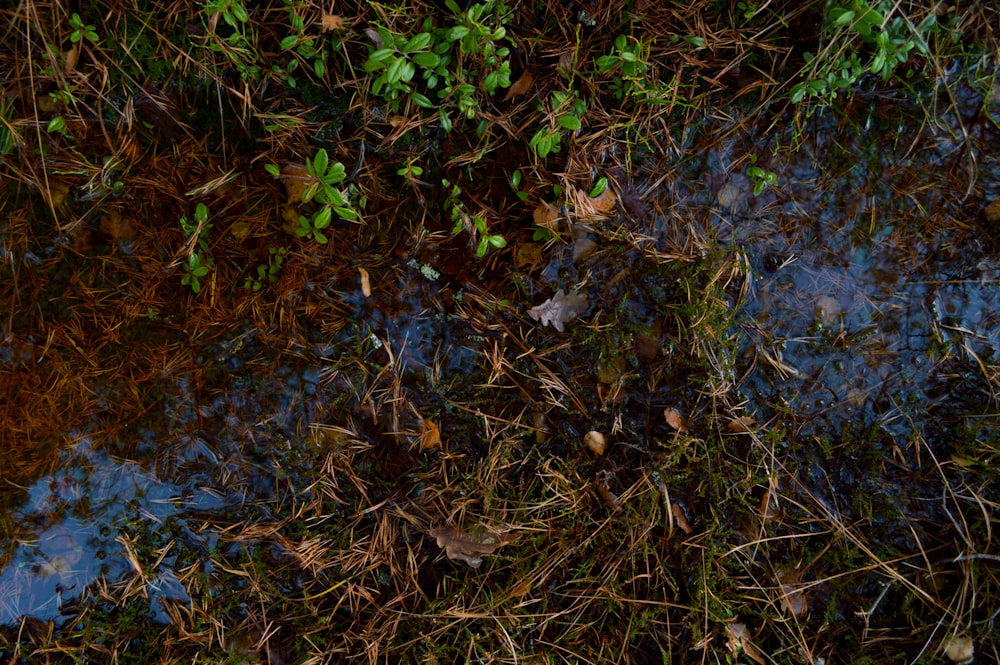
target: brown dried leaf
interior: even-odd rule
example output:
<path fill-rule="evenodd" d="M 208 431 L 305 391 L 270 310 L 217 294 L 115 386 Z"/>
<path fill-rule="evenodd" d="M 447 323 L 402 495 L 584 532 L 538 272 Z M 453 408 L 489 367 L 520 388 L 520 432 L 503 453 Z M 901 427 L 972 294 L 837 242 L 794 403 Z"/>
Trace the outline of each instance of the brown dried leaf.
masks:
<path fill-rule="evenodd" d="M 321 20 L 322 29 L 324 32 L 343 29 L 345 25 L 344 19 L 340 15 L 328 14 L 324 13 Z"/>
<path fill-rule="evenodd" d="M 777 493 L 766 487 L 759 506 L 759 515 L 766 520 L 772 520 L 778 517 L 781 512 L 777 498 Z"/>
<path fill-rule="evenodd" d="M 682 433 L 687 432 L 687 428 L 684 423 L 682 415 L 677 409 L 671 408 L 665 408 L 664 413 L 666 423 L 675 430 Z"/>
<path fill-rule="evenodd" d="M 367 298 L 372 295 L 370 280 L 370 276 L 367 270 L 362 267 L 358 267 L 360 278 L 362 294 Z"/>
<path fill-rule="evenodd" d="M 765 661 L 760 651 L 752 642 L 752 635 L 744 623 L 731 623 L 726 625 L 726 631 L 728 639 L 728 649 L 736 655 L 741 649 L 751 659 L 755 662 L 761 665 L 765 665 Z"/>
<path fill-rule="evenodd" d="M 527 94 L 532 89 L 534 78 L 529 69 L 525 69 L 521 76 L 509 88 L 504 98 L 504 101 L 509 101 L 515 97 Z"/>
<path fill-rule="evenodd" d="M 535 209 L 533 213 L 533 220 L 536 225 L 555 233 L 559 232 L 560 213 L 559 208 L 549 203 L 542 201 Z"/>
<path fill-rule="evenodd" d="M 727 425 L 727 430 L 732 433 L 752 433 L 758 424 L 755 419 L 749 416 L 742 416 L 740 417 L 730 419 Z"/>
<path fill-rule="evenodd" d="M 282 170 L 282 179 L 285 185 L 288 203 L 300 203 L 302 200 L 302 195 L 315 180 L 308 172 L 304 164 L 289 163 L 284 166 Z"/>
<path fill-rule="evenodd" d="M 963 665 L 973 662 L 974 656 L 974 645 L 972 639 L 967 636 L 953 636 L 947 640 L 942 650 L 951 662 Z"/>
<path fill-rule="evenodd" d="M 1000 198 L 996 198 L 984 207 L 984 214 L 987 220 L 992 223 L 1000 222 Z"/>
<path fill-rule="evenodd" d="M 585 447 L 595 454 L 599 456 L 603 455 L 607 448 L 606 439 L 603 434 L 597 431 L 589 431 L 584 437 L 583 439 Z"/>
<path fill-rule="evenodd" d="M 563 289 L 559 289 L 554 296 L 541 304 L 528 310 L 529 316 L 535 320 L 541 322 L 543 326 L 550 325 L 560 332 L 564 332 L 565 325 L 585 312 L 589 306 L 587 296 L 574 290 L 567 294 Z"/>
<path fill-rule="evenodd" d="M 683 509 L 679 503 L 675 502 L 671 502 L 671 511 L 675 521 L 680 529 L 686 534 L 689 535 L 693 533 L 693 529 L 688 520 Z"/>
<path fill-rule="evenodd" d="M 113 242 L 130 239 L 134 237 L 136 232 L 132 220 L 123 216 L 120 211 L 113 209 L 109 214 L 101 217 L 100 223 L 101 231 L 110 236 Z"/>
<path fill-rule="evenodd" d="M 805 592 L 799 584 L 802 574 L 799 570 L 787 570 L 778 573 L 777 577 L 782 595 L 780 603 L 782 608 L 794 617 L 799 618 L 808 614 L 809 608 Z"/>
<path fill-rule="evenodd" d="M 513 537 L 503 536 L 496 536 L 489 534 L 478 537 L 473 536 L 462 530 L 454 527 L 442 527 L 429 530 L 429 534 L 436 539 L 437 545 L 445 550 L 448 559 L 463 561 L 473 568 L 478 568 L 482 563 L 482 558 L 475 555 L 482 554 L 491 554 L 500 547 L 513 541 Z"/>
<path fill-rule="evenodd" d="M 421 424 L 420 445 L 422 449 L 440 449 L 442 446 L 442 442 L 439 428 L 434 422 L 428 419 L 422 419 Z"/>
<path fill-rule="evenodd" d="M 607 218 L 614 208 L 617 200 L 614 190 L 609 186 L 599 196 L 592 198 L 584 191 L 571 186 L 567 193 L 568 201 L 573 204 L 574 215 L 578 221 L 583 222 L 595 221 Z"/>

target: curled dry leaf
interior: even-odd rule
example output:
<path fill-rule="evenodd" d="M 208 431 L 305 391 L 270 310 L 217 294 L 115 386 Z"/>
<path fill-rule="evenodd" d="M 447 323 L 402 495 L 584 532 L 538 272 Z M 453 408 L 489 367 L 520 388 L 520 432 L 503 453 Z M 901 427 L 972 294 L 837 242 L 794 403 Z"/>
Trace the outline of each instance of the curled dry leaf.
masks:
<path fill-rule="evenodd" d="M 772 520 L 776 518 L 780 515 L 780 508 L 778 504 L 777 493 L 770 488 L 766 488 L 760 502 L 759 509 L 759 515 L 766 520 Z"/>
<path fill-rule="evenodd" d="M 752 634 L 743 623 L 734 622 L 726 625 L 726 632 L 728 639 L 728 649 L 735 654 L 742 650 L 752 660 L 761 665 L 765 665 L 765 661 L 761 652 L 752 642 Z"/>
<path fill-rule="evenodd" d="M 682 433 L 687 432 L 687 428 L 679 411 L 673 408 L 668 408 L 664 410 L 664 414 L 667 424 L 675 430 Z"/>
<path fill-rule="evenodd" d="M 360 277 L 362 294 L 367 298 L 372 295 L 370 280 L 370 276 L 368 272 L 365 268 L 359 267 L 358 269 Z"/>
<path fill-rule="evenodd" d="M 300 203 L 303 195 L 307 189 L 315 180 L 308 172 L 304 164 L 290 163 L 281 168 L 282 180 L 285 186 L 287 197 L 287 203 Z"/>
<path fill-rule="evenodd" d="M 527 95 L 533 86 L 534 78 L 529 69 L 525 69 L 521 76 L 510 86 L 503 100 L 508 101 L 518 96 Z"/>
<path fill-rule="evenodd" d="M 542 201 L 535 209 L 533 213 L 533 220 L 535 225 L 557 234 L 559 230 L 560 213 L 559 208 L 547 202 Z"/>
<path fill-rule="evenodd" d="M 752 433 L 757 426 L 757 423 L 755 419 L 749 416 L 743 416 L 730 419 L 727 425 L 727 430 L 732 433 Z"/>
<path fill-rule="evenodd" d="M 584 191 L 571 186 L 567 193 L 568 200 L 572 203 L 575 217 L 577 221 L 584 222 L 595 221 L 607 218 L 614 208 L 617 198 L 613 189 L 609 186 L 597 197 L 592 198 Z"/>
<path fill-rule="evenodd" d="M 528 314 L 532 319 L 541 322 L 543 326 L 550 325 L 560 332 L 565 332 L 565 325 L 585 312 L 589 306 L 587 296 L 574 290 L 567 293 L 561 288 L 554 296 L 541 304 L 528 310 Z"/>
<path fill-rule="evenodd" d="M 442 442 L 439 428 L 434 422 L 428 419 L 422 419 L 421 424 L 420 445 L 422 449 L 440 449 L 442 446 Z"/>
<path fill-rule="evenodd" d="M 953 636 L 947 639 L 943 647 L 943 651 L 950 661 L 959 665 L 964 665 L 973 661 L 974 657 L 974 645 L 971 637 L 964 636 Z"/>
<path fill-rule="evenodd" d="M 797 619 L 803 617 L 808 613 L 809 609 L 806 594 L 799 584 L 801 577 L 801 571 L 790 570 L 789 571 L 779 572 L 777 576 L 781 592 L 781 608 Z"/>
<path fill-rule="evenodd" d="M 441 527 L 429 530 L 429 534 L 436 539 L 437 545 L 445 550 L 447 557 L 452 560 L 463 561 L 473 568 L 478 568 L 482 563 L 482 558 L 476 555 L 483 554 L 491 554 L 498 548 L 513 541 L 513 537 L 488 534 L 480 536 L 473 536 L 462 530 L 454 527 Z"/>
<path fill-rule="evenodd" d="M 323 13 L 321 20 L 321 24 L 323 32 L 343 29 L 345 25 L 344 19 L 339 15 Z"/>
<path fill-rule="evenodd" d="M 687 535 L 693 534 L 693 529 L 688 520 L 685 514 L 683 507 L 677 502 L 671 502 L 671 512 L 674 519 L 680 529 Z"/>
<path fill-rule="evenodd" d="M 599 456 L 603 455 L 606 449 L 607 444 L 604 435 L 597 431 L 591 431 L 584 435 L 583 441 L 586 448 L 595 454 Z"/>

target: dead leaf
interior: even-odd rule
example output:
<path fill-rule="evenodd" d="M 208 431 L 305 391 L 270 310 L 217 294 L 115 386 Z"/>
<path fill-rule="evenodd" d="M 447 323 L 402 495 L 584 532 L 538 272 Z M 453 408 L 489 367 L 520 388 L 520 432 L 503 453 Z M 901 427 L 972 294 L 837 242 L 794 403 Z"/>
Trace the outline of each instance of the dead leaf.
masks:
<path fill-rule="evenodd" d="M 542 264 L 543 249 L 542 246 L 534 243 L 522 243 L 515 248 L 514 255 L 515 268 L 519 269 L 532 269 Z"/>
<path fill-rule="evenodd" d="M 542 201 L 535 209 L 533 213 L 533 220 L 535 225 L 555 233 L 559 232 L 560 213 L 559 208 L 547 202 Z"/>
<path fill-rule="evenodd" d="M 591 198 L 586 192 L 570 185 L 567 195 L 568 201 L 572 204 L 574 215 L 579 222 L 588 222 L 606 219 L 614 209 L 617 198 L 613 189 L 609 186 L 597 197 Z"/>
<path fill-rule="evenodd" d="M 984 214 L 987 220 L 992 223 L 1000 222 L 1000 198 L 996 198 L 989 203 L 984 209 Z"/>
<path fill-rule="evenodd" d="M 759 515 L 766 520 L 771 520 L 777 518 L 781 512 L 778 504 L 777 493 L 770 488 L 766 488 L 761 500 L 759 507 Z"/>
<path fill-rule="evenodd" d="M 132 220 L 123 216 L 120 211 L 112 209 L 109 214 L 101 217 L 100 224 L 101 231 L 108 235 L 113 242 L 130 239 L 135 236 L 135 230 Z"/>
<path fill-rule="evenodd" d="M 728 623 L 725 628 L 728 638 L 728 649 L 736 655 L 741 649 L 751 660 L 761 665 L 765 665 L 765 661 L 760 651 L 752 642 L 752 635 L 744 623 Z"/>
<path fill-rule="evenodd" d="M 790 571 L 779 572 L 777 576 L 782 596 L 780 602 L 782 609 L 786 611 L 794 617 L 799 618 L 803 617 L 808 613 L 809 609 L 806 594 L 799 584 L 801 577 L 801 571 L 790 570 Z"/>
<path fill-rule="evenodd" d="M 967 636 L 952 636 L 945 644 L 942 650 L 951 662 L 963 665 L 973 662 L 974 654 L 974 645 L 972 639 Z"/>
<path fill-rule="evenodd" d="M 344 19 L 340 15 L 328 14 L 324 13 L 321 19 L 321 24 L 323 32 L 343 29 L 345 25 Z"/>
<path fill-rule="evenodd" d="M 515 97 L 528 94 L 532 87 L 534 78 L 529 69 L 525 69 L 521 76 L 509 88 L 504 98 L 504 101 L 509 101 Z"/>
<path fill-rule="evenodd" d="M 359 267 L 358 269 L 360 277 L 362 294 L 367 298 L 372 294 L 370 282 L 370 276 L 368 272 L 365 268 Z"/>
<path fill-rule="evenodd" d="M 437 545 L 445 550 L 447 557 L 452 560 L 463 561 L 473 568 L 478 568 L 482 563 L 482 558 L 475 555 L 482 554 L 491 554 L 498 548 L 513 541 L 513 537 L 503 536 L 496 536 L 489 534 L 478 537 L 473 536 L 462 530 L 454 527 L 441 527 L 429 530 L 429 534 L 436 539 Z"/>
<path fill-rule="evenodd" d="M 688 520 L 683 509 L 679 503 L 675 502 L 671 502 L 671 511 L 675 521 L 680 529 L 686 534 L 689 535 L 693 533 L 693 529 Z"/>
<path fill-rule="evenodd" d="M 282 179 L 285 185 L 288 203 L 300 203 L 304 194 L 311 184 L 315 183 L 315 178 L 309 174 L 304 164 L 290 163 L 284 166 L 282 170 Z"/>
<path fill-rule="evenodd" d="M 730 419 L 727 425 L 727 430 L 732 433 L 752 433 L 758 424 L 755 419 L 749 416 L 742 416 L 740 417 Z"/>
<path fill-rule="evenodd" d="M 677 409 L 671 408 L 666 408 L 664 412 L 665 419 L 668 425 L 678 432 L 683 433 L 688 431 L 686 425 L 684 424 L 682 415 Z"/>
<path fill-rule="evenodd" d="M 230 229 L 230 233 L 239 241 L 245 240 L 249 235 L 251 231 L 251 227 L 249 223 L 243 220 L 234 223 Z"/>
<path fill-rule="evenodd" d="M 622 507 L 618 497 L 610 488 L 608 482 L 610 473 L 602 472 L 596 481 L 595 486 L 598 494 L 613 511 L 617 511 Z"/>
<path fill-rule="evenodd" d="M 584 444 L 590 451 L 599 456 L 603 455 L 606 450 L 607 445 L 605 436 L 597 431 L 590 431 L 583 437 Z"/>
<path fill-rule="evenodd" d="M 566 324 L 585 312 L 589 306 L 587 296 L 574 290 L 567 294 L 563 289 L 559 289 L 554 296 L 541 304 L 528 310 L 529 316 L 535 320 L 541 322 L 543 326 L 550 325 L 560 332 L 564 332 Z"/>
<path fill-rule="evenodd" d="M 373 28 L 369 28 L 364 31 L 366 36 L 372 41 L 374 46 L 376 50 L 381 49 L 385 46 L 384 42 L 381 37 L 381 36 L 377 30 Z"/>
<path fill-rule="evenodd" d="M 421 424 L 420 445 L 422 449 L 440 449 L 442 446 L 442 442 L 439 428 L 434 422 L 428 419 L 422 419 Z"/>

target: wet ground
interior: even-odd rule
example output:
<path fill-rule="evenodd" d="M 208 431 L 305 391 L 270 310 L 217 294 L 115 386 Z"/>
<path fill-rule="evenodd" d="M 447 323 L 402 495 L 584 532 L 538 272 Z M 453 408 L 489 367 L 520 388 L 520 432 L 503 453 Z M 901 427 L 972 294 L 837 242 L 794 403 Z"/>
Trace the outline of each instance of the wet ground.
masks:
<path fill-rule="evenodd" d="M 766 445 L 732 444 L 732 456 L 755 460 L 757 474 L 785 498 L 780 510 L 818 525 L 847 524 L 905 557 L 924 551 L 950 575 L 956 555 L 996 554 L 990 530 L 998 497 L 994 474 L 968 474 L 982 447 L 996 452 L 1000 347 L 1000 225 L 983 211 L 1000 195 L 999 133 L 980 96 L 966 90 L 961 113 L 924 117 L 921 109 L 891 97 L 859 97 L 847 118 L 827 111 L 795 129 L 770 120 L 692 125 L 660 154 L 636 151 L 631 174 L 617 171 L 618 209 L 570 246 L 548 247 L 504 279 L 496 271 L 511 261 L 494 253 L 487 273 L 454 268 L 447 235 L 397 242 L 376 231 L 353 231 L 360 256 L 379 253 L 367 266 L 376 288 L 365 297 L 357 271 L 309 269 L 299 290 L 275 305 L 267 329 L 253 315 L 205 343 L 188 336 L 189 321 L 175 315 L 153 325 L 163 362 L 129 386 L 88 379 L 85 419 L 72 431 L 51 433 L 60 443 L 55 457 L 1 490 L 0 623 L 14 629 L 26 618 L 62 626 L 88 608 L 123 596 L 139 598 L 154 623 L 169 623 L 191 599 L 181 582 L 193 569 L 222 580 L 218 551 L 234 556 L 243 545 L 232 529 L 285 520 L 308 498 L 329 448 L 342 445 L 339 432 L 364 443 L 358 466 L 376 478 L 367 488 L 344 489 L 346 506 L 419 496 L 431 486 L 420 453 L 421 417 L 437 422 L 453 453 L 483 460 L 490 429 L 534 409 L 552 454 L 566 455 L 588 429 L 604 430 L 632 447 L 615 460 L 630 478 L 657 457 L 673 432 L 663 421 L 664 408 L 679 408 L 694 430 L 710 430 L 712 383 L 686 373 L 696 346 L 685 336 L 686 290 L 717 273 L 691 272 L 698 263 L 725 265 L 722 310 L 740 309 L 717 360 L 732 370 L 728 398 L 753 427 L 767 428 Z M 586 312 L 566 334 L 541 327 L 525 313 L 560 289 L 576 287 L 590 299 Z M 49 362 L 44 340 L 15 330 L 0 347 L 0 371 L 13 385 Z M 857 599 L 826 598 L 845 617 L 879 595 L 875 581 L 861 579 Z M 754 196 L 749 157 L 777 176 L 777 184 Z M 993 620 L 997 607 L 964 606 L 970 625 Z M 528 232 L 509 232 L 509 254 L 532 244 Z M 145 410 L 117 411 L 138 389 Z M 817 547 L 789 553 L 789 560 L 823 556 Z M 487 389 L 482 379 L 492 371 L 505 377 Z M 692 492 L 689 513 L 708 510 Z M 129 596 L 137 572 L 144 592 Z M 775 536 L 809 532 L 799 527 L 776 531 Z M 531 428 L 517 435 L 534 441 Z"/>

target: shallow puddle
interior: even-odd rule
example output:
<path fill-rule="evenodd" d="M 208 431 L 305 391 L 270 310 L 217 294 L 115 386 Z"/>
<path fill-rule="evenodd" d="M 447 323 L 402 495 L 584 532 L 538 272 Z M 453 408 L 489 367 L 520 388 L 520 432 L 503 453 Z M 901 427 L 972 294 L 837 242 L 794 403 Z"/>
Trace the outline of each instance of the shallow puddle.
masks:
<path fill-rule="evenodd" d="M 482 416 L 483 429 L 530 406 L 546 413 L 534 429 L 554 432 L 546 450 L 560 457 L 590 429 L 612 430 L 633 446 L 600 472 L 635 478 L 673 435 L 661 415 L 667 406 L 691 413 L 707 400 L 704 389 L 684 380 L 682 368 L 651 376 L 652 365 L 670 368 L 671 346 L 683 337 L 668 315 L 685 301 L 673 273 L 686 263 L 656 264 L 649 256 L 682 248 L 687 232 L 717 239 L 726 255 L 745 255 L 744 298 L 727 304 L 741 308 L 732 361 L 744 415 L 778 433 L 763 463 L 790 502 L 826 512 L 823 518 L 870 524 L 870 537 L 896 543 L 903 555 L 925 547 L 900 531 L 907 522 L 947 525 L 942 495 L 955 473 L 926 473 L 929 458 L 942 467 L 962 454 L 952 442 L 972 421 L 985 438 L 996 438 L 995 378 L 988 375 L 1000 352 L 1000 269 L 995 228 L 985 225 L 981 210 L 1000 190 L 997 130 L 976 115 L 980 100 L 969 95 L 966 141 L 948 134 L 954 117 L 924 122 L 913 112 L 892 108 L 858 136 L 861 118 L 816 117 L 800 133 L 781 129 L 751 141 L 753 130 L 708 124 L 690 132 L 680 154 L 639 157 L 629 185 L 643 195 L 622 226 L 648 239 L 646 255 L 595 232 L 597 252 L 583 256 L 559 246 L 545 251 L 539 264 L 493 285 L 495 300 L 484 297 L 475 276 L 440 273 L 432 267 L 447 243 L 416 246 L 369 267 L 377 282 L 374 295 L 363 295 L 357 272 L 314 281 L 289 310 L 308 322 L 306 335 L 263 332 L 250 326 L 192 350 L 196 370 L 167 371 L 141 388 L 157 398 L 120 428 L 109 428 L 113 404 L 129 387 L 92 383 L 91 428 L 68 433 L 52 470 L 6 492 L 0 569 L 0 623 L 15 627 L 24 617 L 58 623 L 78 616 L 79 604 L 97 601 L 107 587 L 139 585 L 155 622 L 173 621 L 169 606 L 192 602 L 180 579 L 195 569 L 215 575 L 220 542 L 233 549 L 232 526 L 283 521 L 310 493 L 324 453 L 340 445 L 337 427 L 367 444 L 372 486 L 352 489 L 371 503 L 429 492 L 429 463 L 418 458 L 423 419 L 433 417 L 453 442 L 450 452 L 480 461 L 490 454 L 472 433 L 449 430 L 468 412 Z M 574 347 L 548 328 L 529 332 L 533 349 L 515 347 L 505 325 L 551 295 L 545 288 L 576 285 L 590 297 L 582 321 L 614 324 L 594 337 L 600 344 Z M 501 373 L 499 357 L 510 358 L 508 394 L 477 390 L 485 368 Z M 528 365 L 552 372 L 552 382 L 532 393 L 515 381 Z M 777 184 L 754 196 L 749 156 L 777 176 Z M 15 372 L 32 372 L 18 348 L 8 344 L 0 357 Z M 519 431 L 519 440 L 533 440 L 536 431 Z M 982 496 L 996 502 L 995 489 L 985 488 Z"/>

